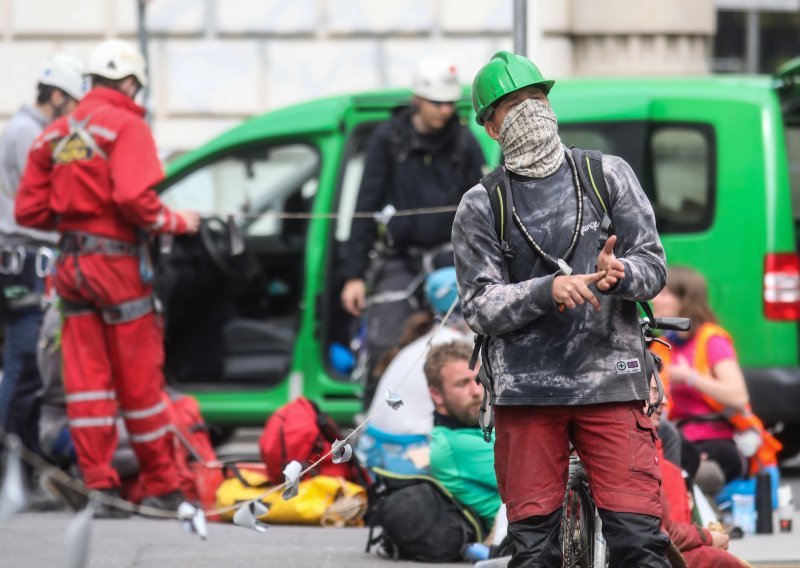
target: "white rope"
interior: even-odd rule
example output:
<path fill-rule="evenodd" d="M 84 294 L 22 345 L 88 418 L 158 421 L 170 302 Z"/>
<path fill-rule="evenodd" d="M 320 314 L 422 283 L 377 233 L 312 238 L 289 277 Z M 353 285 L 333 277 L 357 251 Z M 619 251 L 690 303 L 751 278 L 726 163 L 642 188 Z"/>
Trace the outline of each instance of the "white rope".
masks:
<path fill-rule="evenodd" d="M 231 213 L 230 215 L 235 218 L 246 219 L 257 219 L 270 218 L 290 220 L 335 219 L 341 218 L 373 219 L 378 221 L 383 218 L 383 211 L 338 213 L 338 212 L 323 213 L 278 212 L 268 210 L 260 213 Z M 448 213 L 455 212 L 458 206 L 441 206 L 439 207 L 419 208 L 413 209 L 399 210 L 393 213 L 391 217 L 399 217 Z"/>

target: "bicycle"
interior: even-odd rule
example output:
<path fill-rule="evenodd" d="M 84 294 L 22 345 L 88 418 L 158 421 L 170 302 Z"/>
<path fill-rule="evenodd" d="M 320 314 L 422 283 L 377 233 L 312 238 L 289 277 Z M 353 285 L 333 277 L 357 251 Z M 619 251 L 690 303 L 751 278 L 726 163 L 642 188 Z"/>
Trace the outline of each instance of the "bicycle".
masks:
<path fill-rule="evenodd" d="M 602 532 L 602 522 L 591 493 L 587 476 L 580 457 L 574 453 L 570 457 L 567 485 L 562 508 L 561 533 L 563 564 L 564 568 L 605 568 L 609 561 L 609 553 Z M 669 347 L 664 341 L 652 335 L 653 330 L 689 331 L 691 324 L 688 318 L 654 318 L 651 313 L 647 313 L 647 317 L 640 318 L 640 325 L 643 336 L 648 347 L 654 340 Z M 663 400 L 663 387 L 658 372 L 658 363 L 653 370 L 659 396 L 654 403 L 648 403 L 648 417 L 656 410 Z"/>

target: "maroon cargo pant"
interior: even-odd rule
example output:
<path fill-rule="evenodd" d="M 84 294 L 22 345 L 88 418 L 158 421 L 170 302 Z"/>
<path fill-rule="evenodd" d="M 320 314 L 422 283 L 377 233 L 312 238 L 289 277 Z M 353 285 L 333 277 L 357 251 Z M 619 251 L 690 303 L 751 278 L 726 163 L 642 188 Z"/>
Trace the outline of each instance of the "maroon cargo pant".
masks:
<path fill-rule="evenodd" d="M 541 566 L 560 565 L 559 520 L 567 479 L 571 441 L 584 464 L 592 493 L 604 524 L 603 531 L 610 548 L 612 566 L 669 566 L 663 554 L 670 540 L 660 529 L 661 508 L 659 494 L 661 478 L 655 448 L 657 435 L 649 417 L 644 413 L 641 401 L 578 406 L 495 406 L 496 425 L 495 468 L 500 495 L 507 508 L 510 535 L 518 548 L 511 566 Z"/>

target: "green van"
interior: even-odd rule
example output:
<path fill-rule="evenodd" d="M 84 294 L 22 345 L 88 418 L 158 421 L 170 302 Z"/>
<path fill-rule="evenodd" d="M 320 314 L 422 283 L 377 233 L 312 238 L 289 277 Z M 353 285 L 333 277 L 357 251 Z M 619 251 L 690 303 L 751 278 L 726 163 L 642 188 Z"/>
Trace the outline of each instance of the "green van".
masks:
<path fill-rule="evenodd" d="M 249 120 L 172 163 L 160 192 L 171 207 L 196 209 L 211 219 L 200 239 L 176 238 L 172 250 L 162 257 L 162 291 L 170 317 L 167 332 L 167 370 L 172 382 L 197 395 L 207 420 L 220 425 L 261 424 L 270 413 L 300 393 L 315 400 L 336 419 L 347 423 L 359 409 L 360 385 L 335 369 L 331 360 L 333 344 L 348 345 L 356 325 L 340 308 L 336 266 L 341 243 L 347 239 L 364 163 L 365 142 L 373 128 L 411 101 L 409 91 L 390 90 L 315 100 L 271 112 Z M 795 194 L 800 199 L 800 105 L 793 86 L 799 65 L 789 64 L 777 78 L 724 76 L 701 78 L 560 80 L 550 95 L 565 143 L 622 156 L 631 164 L 653 204 L 670 263 L 694 266 L 708 278 L 713 304 L 724 326 L 733 334 L 756 412 L 769 423 L 784 423 L 783 439 L 794 449 L 800 440 L 800 330 L 800 260 L 797 254 Z M 467 95 L 458 110 L 479 138 L 490 164 L 499 160 L 499 148 L 475 125 Z"/>

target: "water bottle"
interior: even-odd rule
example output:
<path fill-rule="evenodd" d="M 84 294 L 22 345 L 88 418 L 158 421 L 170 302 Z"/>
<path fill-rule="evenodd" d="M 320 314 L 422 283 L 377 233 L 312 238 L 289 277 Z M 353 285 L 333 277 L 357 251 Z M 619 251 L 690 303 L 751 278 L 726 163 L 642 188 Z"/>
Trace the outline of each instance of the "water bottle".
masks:
<path fill-rule="evenodd" d="M 757 513 L 756 518 L 756 534 L 772 534 L 773 530 L 773 522 L 772 515 L 773 511 L 772 502 L 772 480 L 769 471 L 760 471 L 757 476 L 756 483 L 756 487 L 755 504 Z"/>
<path fill-rule="evenodd" d="M 756 525 L 756 520 L 755 497 L 751 494 L 735 494 L 732 496 L 733 506 L 733 524 L 741 529 L 745 535 L 751 535 L 755 533 Z"/>
<path fill-rule="evenodd" d="M 780 532 L 788 533 L 792 532 L 792 525 L 794 514 L 794 510 L 792 492 L 792 487 L 789 485 L 783 485 L 778 490 L 778 500 L 779 522 Z"/>

